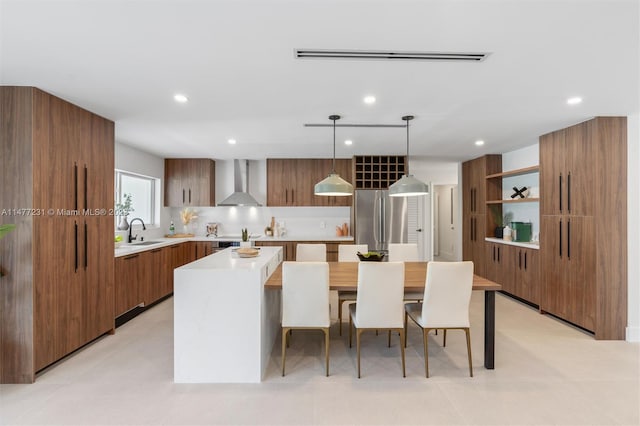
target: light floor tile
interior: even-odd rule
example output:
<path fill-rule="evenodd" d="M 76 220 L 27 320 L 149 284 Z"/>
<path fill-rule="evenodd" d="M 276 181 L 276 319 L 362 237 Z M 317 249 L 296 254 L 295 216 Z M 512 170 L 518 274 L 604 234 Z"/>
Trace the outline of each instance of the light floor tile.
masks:
<path fill-rule="evenodd" d="M 387 334 L 364 333 L 362 341 L 362 379 L 356 378 L 356 348 L 349 348 L 347 325 L 343 325 L 343 337 L 338 336 L 337 323 L 332 325 L 330 377 L 324 374 L 324 345 L 321 332 L 295 331 L 287 355 L 287 374 L 282 378 L 280 367 L 280 341 L 276 342 L 263 384 L 173 384 L 173 299 L 168 299 L 118 329 L 116 335 L 103 337 L 40 374 L 33 385 L 0 385 L 0 425 L 52 424 L 77 425 L 101 424 L 108 425 L 227 425 L 234 424 L 321 425 L 536 424 L 640 425 L 638 406 L 640 398 L 640 345 L 623 342 L 604 342 L 502 295 L 496 296 L 496 370 L 486 370 L 483 366 L 483 297 L 479 292 L 472 295 L 471 326 L 474 378 L 469 378 L 464 333 L 448 332 L 447 347 L 442 347 L 442 335 L 429 334 L 430 379 L 425 378 L 421 331 L 414 325 L 409 326 L 406 354 L 406 378 L 402 378 L 398 337 L 393 335 L 391 348 L 387 347 Z"/>

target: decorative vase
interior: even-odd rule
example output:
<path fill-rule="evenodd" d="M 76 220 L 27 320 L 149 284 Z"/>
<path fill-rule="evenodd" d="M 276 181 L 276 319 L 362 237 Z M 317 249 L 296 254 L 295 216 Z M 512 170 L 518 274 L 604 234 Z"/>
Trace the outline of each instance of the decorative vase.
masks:
<path fill-rule="evenodd" d="M 118 231 L 119 230 L 125 231 L 129 229 L 129 224 L 127 220 L 127 216 L 121 216 L 121 218 L 120 222 L 117 227 Z"/>
<path fill-rule="evenodd" d="M 189 234 L 189 228 L 188 224 L 183 224 L 183 233 L 185 234 Z"/>
<path fill-rule="evenodd" d="M 497 238 L 502 239 L 503 237 L 503 227 L 499 226 L 497 226 L 494 231 L 494 237 Z"/>
<path fill-rule="evenodd" d="M 242 248 L 247 247 L 251 247 L 252 244 L 251 241 L 241 241 L 240 243 L 240 247 Z"/>

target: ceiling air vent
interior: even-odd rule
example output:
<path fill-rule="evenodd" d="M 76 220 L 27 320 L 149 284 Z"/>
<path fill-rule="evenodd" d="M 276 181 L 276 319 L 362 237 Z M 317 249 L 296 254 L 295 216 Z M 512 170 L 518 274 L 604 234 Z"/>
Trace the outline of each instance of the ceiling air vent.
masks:
<path fill-rule="evenodd" d="M 335 50 L 300 49 L 295 49 L 295 57 L 298 59 L 335 59 L 358 60 L 406 60 L 447 61 L 480 62 L 487 58 L 490 53 L 452 52 L 418 52 L 386 51 Z"/>

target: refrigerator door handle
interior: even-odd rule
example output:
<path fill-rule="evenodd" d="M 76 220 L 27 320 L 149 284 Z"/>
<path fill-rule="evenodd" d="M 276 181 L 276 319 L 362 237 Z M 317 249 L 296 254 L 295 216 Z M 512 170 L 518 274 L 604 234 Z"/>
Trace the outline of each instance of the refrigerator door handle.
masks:
<path fill-rule="evenodd" d="M 378 194 L 380 198 L 380 227 L 381 243 L 385 244 L 387 242 L 386 239 L 386 234 L 385 230 L 386 222 L 386 200 L 382 195 L 382 194 L 378 192 Z"/>
<path fill-rule="evenodd" d="M 373 226 L 373 237 L 375 242 L 376 250 L 380 242 L 381 232 L 380 233 L 381 225 L 381 218 L 379 217 L 380 211 L 380 205 L 381 201 L 380 200 L 377 191 L 374 196 L 373 217 L 374 221 Z"/>

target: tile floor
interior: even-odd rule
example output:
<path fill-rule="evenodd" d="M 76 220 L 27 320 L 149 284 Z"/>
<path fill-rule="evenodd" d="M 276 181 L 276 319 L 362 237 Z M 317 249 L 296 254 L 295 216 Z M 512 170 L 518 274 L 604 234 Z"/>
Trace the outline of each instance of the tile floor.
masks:
<path fill-rule="evenodd" d="M 472 334 L 474 378 L 468 376 L 463 332 L 449 332 L 447 348 L 441 348 L 441 336 L 432 336 L 430 343 L 430 379 L 424 378 L 421 335 L 416 327 L 410 327 L 407 354 L 407 377 L 402 379 L 397 339 L 387 348 L 385 335 L 366 334 L 363 339 L 362 380 L 355 377 L 355 349 L 349 349 L 345 337 L 339 338 L 336 325 L 332 328 L 330 377 L 324 377 L 322 337 L 314 332 L 296 332 L 288 352 L 286 377 L 280 377 L 279 341 L 275 347 L 265 381 L 261 384 L 239 385 L 196 385 L 174 384 L 172 380 L 172 317 L 173 299 L 169 299 L 119 328 L 114 336 L 105 337 L 42 373 L 33 385 L 0 385 L 0 425 L 40 424 L 75 425 L 106 424 L 182 425 L 243 424 L 298 425 L 312 424 L 341 425 L 366 424 L 378 425 L 479 424 L 640 425 L 640 344 L 595 341 L 592 337 L 502 295 L 497 296 L 496 370 L 483 369 L 482 293 L 474 293 L 472 300 Z"/>

